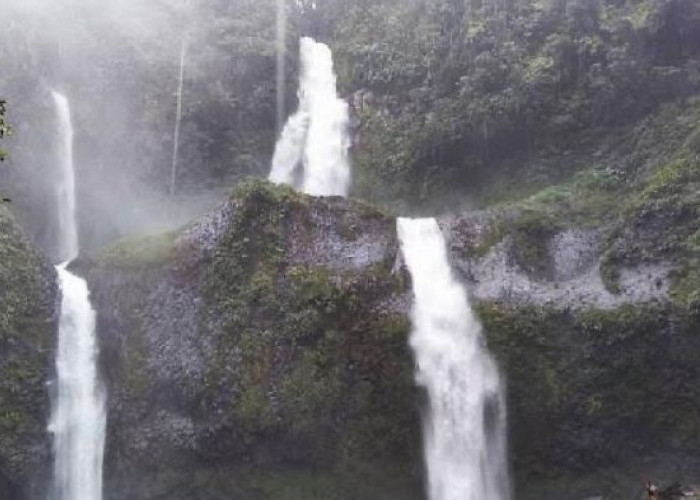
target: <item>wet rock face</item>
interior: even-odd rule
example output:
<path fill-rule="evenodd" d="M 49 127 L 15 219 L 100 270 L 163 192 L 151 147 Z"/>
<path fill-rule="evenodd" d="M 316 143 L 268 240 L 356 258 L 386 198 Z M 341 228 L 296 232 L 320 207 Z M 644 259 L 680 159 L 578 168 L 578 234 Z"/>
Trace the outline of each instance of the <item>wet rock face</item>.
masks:
<path fill-rule="evenodd" d="M 306 499 L 421 498 L 420 394 L 416 391 L 407 339 L 412 296 L 395 235 L 395 220 L 363 204 L 337 198 L 314 199 L 260 181 L 242 186 L 219 210 L 178 233 L 118 243 L 75 266 L 89 280 L 96 309 L 110 404 L 106 467 L 107 493 L 112 499 L 206 498 L 290 498 Z M 489 342 L 507 376 L 511 443 L 519 498 L 541 498 L 543 489 L 527 488 L 545 475 L 592 474 L 592 489 L 581 489 L 583 497 L 605 491 L 596 470 L 626 463 L 636 455 L 664 451 L 676 459 L 682 446 L 695 446 L 700 426 L 695 409 L 700 381 L 696 317 L 674 308 L 668 300 L 667 266 L 631 267 L 620 274 L 621 294 L 608 292 L 599 273 L 598 231 L 572 228 L 536 232 L 536 239 L 505 230 L 493 238 L 493 213 L 479 212 L 441 219 L 456 269 L 469 288 Z M 559 491 L 545 498 L 567 497 Z"/>
<path fill-rule="evenodd" d="M 53 352 L 57 330 L 59 306 L 59 293 L 54 269 L 30 244 L 20 231 L 8 211 L 0 205 L 0 497 L 11 499 L 45 498 L 46 488 L 50 479 L 51 454 L 50 437 L 46 430 L 50 412 L 49 397 L 46 384 L 53 370 Z"/>
<path fill-rule="evenodd" d="M 420 490 L 419 409 L 412 378 L 413 365 L 407 343 L 409 323 L 401 307 L 410 300 L 407 276 L 394 266 L 399 251 L 393 221 L 370 207 L 338 198 L 315 199 L 259 181 L 242 187 L 218 211 L 180 232 L 157 240 L 121 242 L 76 265 L 89 281 L 96 310 L 109 395 L 108 441 L 105 473 L 107 498 L 191 498 L 194 493 L 215 495 L 212 483 L 193 487 L 202 476 L 208 477 L 225 468 L 229 477 L 211 480 L 229 490 L 244 482 L 250 471 L 316 470 L 312 478 L 302 481 L 301 498 L 315 498 L 313 481 L 332 476 L 335 487 L 339 489 L 352 471 L 372 464 L 365 484 L 386 483 L 366 498 L 413 498 Z M 400 480 L 383 481 L 388 472 Z"/>
<path fill-rule="evenodd" d="M 393 234 L 392 220 L 377 216 L 371 208 L 336 198 L 329 198 L 321 202 L 313 201 L 308 212 L 294 220 L 291 232 L 302 237 L 288 239 L 286 255 L 290 263 L 300 265 L 319 265 L 340 271 L 367 268 L 383 262 L 386 258 L 387 248 L 396 243 Z"/>
<path fill-rule="evenodd" d="M 587 478 L 581 482 L 580 497 L 602 491 L 613 498 L 635 486 L 635 479 L 621 471 L 616 483 L 597 476 L 597 469 L 614 470 L 621 465 L 629 470 L 655 472 L 666 481 L 697 479 L 693 474 L 675 475 L 659 464 L 665 461 L 681 464 L 696 463 L 698 455 L 686 452 L 700 445 L 694 436 L 700 428 L 700 421 L 693 407 L 700 394 L 696 388 L 700 382 L 700 341 L 696 334 L 700 319 L 695 311 L 674 302 L 672 292 L 674 266 L 671 261 L 630 261 L 618 269 L 617 291 L 610 291 L 601 272 L 601 230 L 546 226 L 526 220 L 520 225 L 508 221 L 508 216 L 519 222 L 518 215 L 483 212 L 443 218 L 441 223 L 448 237 L 454 267 L 469 289 L 475 306 L 485 326 L 489 346 L 496 355 L 508 379 L 510 436 L 519 498 L 570 498 L 572 492 L 551 487 L 545 491 L 535 486 L 541 476 Z M 640 456 L 652 460 L 664 452 L 665 460 L 634 465 Z"/>
<path fill-rule="evenodd" d="M 505 234 L 484 251 L 494 218 L 486 212 L 442 219 L 442 224 L 449 238 L 454 265 L 463 275 L 476 301 L 499 301 L 517 304 L 579 310 L 590 308 L 611 309 L 627 304 L 642 304 L 668 300 L 672 266 L 668 263 L 644 263 L 619 269 L 618 293 L 612 293 L 606 286 L 600 272 L 600 235 L 598 230 L 573 228 L 554 231 L 529 244 L 540 246 L 539 264 L 535 269 L 522 263 L 520 243 L 510 234 Z"/>

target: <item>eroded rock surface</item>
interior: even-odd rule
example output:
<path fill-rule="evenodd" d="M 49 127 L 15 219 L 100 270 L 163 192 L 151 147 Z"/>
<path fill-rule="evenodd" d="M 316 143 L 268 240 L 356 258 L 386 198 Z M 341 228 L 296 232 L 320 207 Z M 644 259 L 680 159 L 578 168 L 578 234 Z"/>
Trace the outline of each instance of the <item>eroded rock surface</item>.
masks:
<path fill-rule="evenodd" d="M 408 499 L 421 497 L 420 397 L 413 378 L 413 361 L 407 344 L 412 296 L 395 235 L 395 219 L 361 203 L 336 198 L 314 199 L 260 181 L 244 185 L 216 212 L 177 233 L 117 243 L 75 266 L 88 277 L 96 306 L 110 396 L 106 473 L 109 499 L 196 498 L 269 498 Z M 452 252 L 454 268 L 468 287 L 485 328 L 487 340 L 507 376 L 511 447 L 518 498 L 567 498 L 565 489 L 539 486 L 549 478 L 581 478 L 580 495 L 612 494 L 639 481 L 625 468 L 639 456 L 670 457 L 679 463 L 692 463 L 700 427 L 695 403 L 700 397 L 700 340 L 695 333 L 700 320 L 692 310 L 675 305 L 670 294 L 670 263 L 644 263 L 621 270 L 616 294 L 601 275 L 600 232 L 573 227 L 519 234 L 506 227 L 494 234 L 494 213 L 474 212 L 440 219 Z M 600 470 L 624 471 L 613 481 Z M 660 458 L 650 470 L 665 474 Z M 672 479 L 694 481 L 689 475 Z"/>
<path fill-rule="evenodd" d="M 250 480 L 274 497 L 292 485 L 278 484 L 280 474 L 299 487 L 299 498 L 313 498 L 330 483 L 338 498 L 355 498 L 357 487 L 365 498 L 414 498 L 420 491 L 419 405 L 412 379 L 413 365 L 407 343 L 409 324 L 403 308 L 409 300 L 407 274 L 395 267 L 398 251 L 393 219 L 366 205 L 337 198 L 315 199 L 259 181 L 242 186 L 218 211 L 178 233 L 150 239 L 121 242 L 75 266 L 88 277 L 96 309 L 110 395 L 106 472 L 108 498 L 191 498 L 194 493 L 229 499 L 236 487 L 240 498 L 251 498 Z M 363 479 L 359 487 L 354 477 L 361 472 Z"/>

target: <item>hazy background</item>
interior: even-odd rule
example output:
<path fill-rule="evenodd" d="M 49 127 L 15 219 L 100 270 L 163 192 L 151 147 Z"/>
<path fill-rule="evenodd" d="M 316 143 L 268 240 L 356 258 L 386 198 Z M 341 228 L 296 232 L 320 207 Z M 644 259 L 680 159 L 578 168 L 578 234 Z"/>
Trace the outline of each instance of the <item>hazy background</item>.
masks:
<path fill-rule="evenodd" d="M 16 131 L 7 144 L 11 156 L 0 176 L 0 180 L 14 201 L 15 209 L 36 240 L 51 256 L 54 193 L 52 174 L 56 157 L 57 124 L 49 89 L 53 88 L 68 95 L 73 115 L 82 248 L 89 249 L 124 234 L 150 232 L 180 225 L 213 205 L 242 176 L 266 173 L 275 138 L 276 0 L 195 1 L 149 0 L 0 0 L 4 28 L 0 32 L 0 94 L 9 101 L 8 118 Z M 181 48 L 184 39 L 187 44 L 182 126 L 176 196 L 168 196 Z M 288 46 L 295 47 L 296 30 L 290 25 Z M 286 8 L 301 13 L 305 7 L 294 3 Z M 292 79 L 289 99 L 294 95 Z M 296 57 L 294 49 L 287 56 Z"/>

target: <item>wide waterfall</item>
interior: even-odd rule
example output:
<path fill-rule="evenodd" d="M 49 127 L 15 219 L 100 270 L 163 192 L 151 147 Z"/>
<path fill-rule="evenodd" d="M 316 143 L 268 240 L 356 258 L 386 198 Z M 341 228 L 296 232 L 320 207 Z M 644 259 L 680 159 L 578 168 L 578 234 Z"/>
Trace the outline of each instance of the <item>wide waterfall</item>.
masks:
<path fill-rule="evenodd" d="M 506 500 L 510 494 L 506 450 L 505 400 L 497 366 L 484 345 L 481 327 L 470 306 L 465 288 L 453 278 L 444 237 L 435 219 L 398 219 L 398 232 L 405 261 L 412 277 L 415 303 L 412 313 L 413 327 L 410 342 L 417 364 L 417 382 L 426 389 L 429 400 L 429 411 L 424 420 L 425 457 L 430 500 Z"/>
<path fill-rule="evenodd" d="M 106 423 L 104 391 L 98 375 L 97 364 L 98 351 L 95 332 L 95 314 L 90 303 L 87 282 L 67 271 L 67 262 L 56 267 L 62 294 L 56 363 L 57 377 L 57 389 L 53 402 L 49 431 L 54 435 L 54 483 L 51 500 L 100 500 L 102 496 L 102 466 Z M 53 92 L 59 119 L 62 148 L 60 162 L 61 168 L 58 182 L 59 198 L 58 209 L 61 233 L 60 252 L 62 259 L 71 260 L 78 255 L 75 188 L 75 175 L 73 157 L 73 134 L 69 103 L 63 95 Z"/>
<path fill-rule="evenodd" d="M 347 196 L 351 179 L 348 154 L 349 146 L 349 136 L 348 132 L 349 118 L 347 103 L 338 97 L 332 55 L 329 47 L 310 38 L 302 38 L 300 42 L 301 68 L 299 95 L 299 107 L 296 113 L 290 117 L 282 131 L 275 149 L 270 176 L 270 181 L 294 185 L 310 195 L 321 196 L 337 195 Z M 301 176 L 296 175 L 299 165 L 303 166 Z"/>

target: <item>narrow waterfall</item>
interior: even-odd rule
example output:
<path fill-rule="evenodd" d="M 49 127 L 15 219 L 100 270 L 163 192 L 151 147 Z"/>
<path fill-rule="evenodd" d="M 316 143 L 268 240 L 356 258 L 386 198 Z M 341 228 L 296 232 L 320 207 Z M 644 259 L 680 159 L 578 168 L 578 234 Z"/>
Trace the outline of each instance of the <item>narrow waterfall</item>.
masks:
<path fill-rule="evenodd" d="M 77 257 L 79 249 L 76 216 L 76 202 L 73 145 L 74 134 L 71 117 L 69 103 L 66 97 L 52 90 L 52 95 L 57 113 L 59 128 L 59 156 L 58 160 L 59 172 L 56 188 L 58 197 L 57 210 L 59 228 L 58 235 L 58 252 L 60 261 L 69 261 Z"/>
<path fill-rule="evenodd" d="M 274 152 L 270 177 L 273 182 L 294 185 L 310 195 L 327 196 L 332 195 L 347 196 L 351 179 L 348 153 L 349 147 L 349 116 L 347 103 L 337 96 L 336 82 L 331 51 L 329 47 L 310 38 L 302 38 L 300 42 L 301 68 L 299 95 L 299 109 L 289 119 L 282 131 Z M 302 166 L 301 182 L 296 182 L 296 173 L 298 166 Z"/>
<path fill-rule="evenodd" d="M 506 423 L 505 400 L 497 366 L 484 345 L 481 327 L 470 306 L 465 288 L 453 278 L 445 241 L 435 219 L 398 219 L 398 233 L 404 258 L 412 277 L 415 302 L 412 314 L 413 327 L 410 342 L 417 364 L 417 383 L 426 389 L 430 406 L 424 421 L 424 450 L 430 500 L 507 500 L 510 494 L 506 450 Z"/>
<path fill-rule="evenodd" d="M 62 300 L 59 330 L 59 342 L 56 363 L 58 379 L 58 393 L 53 409 L 49 430 L 54 434 L 55 472 L 53 500 L 98 500 L 102 498 L 102 465 L 105 431 L 105 417 L 103 389 L 99 381 L 96 364 L 97 350 L 95 334 L 95 315 L 89 300 L 89 291 L 85 281 L 66 270 L 63 264 L 57 267 L 63 296 Z"/>
<path fill-rule="evenodd" d="M 171 165 L 171 174 L 169 186 L 169 192 L 170 196 L 174 196 L 176 191 L 177 181 L 177 173 L 179 158 L 180 135 L 182 118 L 183 104 L 184 81 L 185 73 L 187 45 L 187 41 L 184 36 L 181 42 L 179 66 L 178 88 L 177 95 L 175 124 L 173 134 L 173 149 Z"/>
<path fill-rule="evenodd" d="M 53 92 L 59 120 L 62 142 L 58 188 L 60 193 L 58 211 L 61 223 L 61 257 L 66 263 L 57 266 L 59 282 L 62 292 L 62 297 L 56 365 L 57 373 L 57 390 L 53 401 L 51 418 L 48 429 L 54 436 L 54 483 L 51 500 L 100 500 L 102 496 L 102 466 L 106 423 L 105 406 L 105 393 L 99 378 L 97 367 L 98 348 L 95 333 L 95 314 L 90 303 L 87 282 L 66 270 L 67 262 L 77 256 L 79 251 L 76 220 L 75 175 L 72 150 L 72 127 L 69 102 L 63 95 Z"/>

